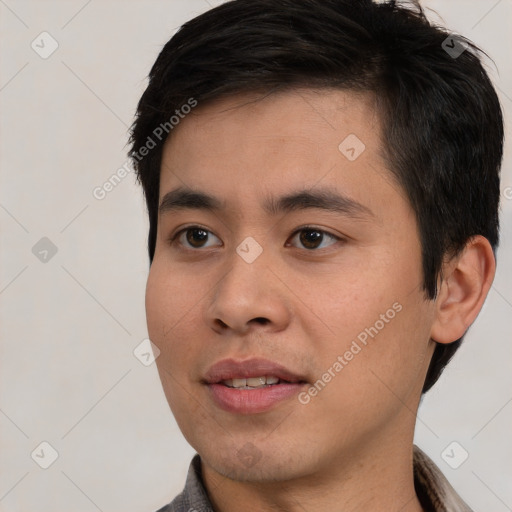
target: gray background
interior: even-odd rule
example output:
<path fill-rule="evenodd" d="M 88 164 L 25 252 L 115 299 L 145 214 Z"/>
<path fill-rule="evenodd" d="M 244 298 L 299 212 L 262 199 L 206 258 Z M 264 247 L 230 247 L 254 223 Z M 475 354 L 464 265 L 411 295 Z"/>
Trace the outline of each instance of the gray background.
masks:
<path fill-rule="evenodd" d="M 101 200 L 95 199 L 92 192 L 126 163 L 127 130 L 150 67 L 161 47 L 182 23 L 218 3 L 211 0 L 134 1 L 94 0 L 50 1 L 0 0 L 1 60 L 0 94 L 1 118 L 1 163 L 0 214 L 2 246 L 0 281 L 1 318 L 0 511 L 154 511 L 180 492 L 193 451 L 184 441 L 167 406 L 154 365 L 145 366 L 132 352 L 147 336 L 144 312 L 144 291 L 148 268 L 146 249 L 147 224 L 142 196 L 131 173 Z M 512 180 L 509 143 L 503 171 L 502 234 L 497 277 L 484 309 L 443 378 L 421 403 L 415 440 L 435 461 L 475 511 L 503 512 L 512 510 L 511 461 L 512 388 L 511 384 L 512 246 Z M 512 70 L 508 56 L 511 45 L 512 0 L 428 1 L 422 3 L 437 10 L 446 25 L 475 41 L 494 58 L 498 71 L 489 63 L 508 120 L 512 105 Z M 450 464 L 458 464 L 466 451 L 470 457 L 456 469 L 450 467 L 442 453 L 453 441 Z M 42 58 L 54 42 L 42 33 L 46 30 L 59 45 L 52 55 Z M 40 442 L 48 442 L 59 456 L 47 470 L 39 467 L 52 461 L 52 449 Z"/>

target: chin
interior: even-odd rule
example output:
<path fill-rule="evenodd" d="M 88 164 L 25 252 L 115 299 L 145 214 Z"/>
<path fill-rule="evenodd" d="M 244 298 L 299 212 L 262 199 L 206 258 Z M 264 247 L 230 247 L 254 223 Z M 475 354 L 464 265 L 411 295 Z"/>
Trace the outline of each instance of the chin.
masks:
<path fill-rule="evenodd" d="M 215 471 L 225 477 L 238 481 L 259 483 L 280 482 L 298 478 L 305 476 L 314 471 L 314 466 L 318 462 L 312 454 L 301 453 L 291 447 L 285 447 L 286 443 L 280 443 L 280 448 L 270 444 L 252 442 L 248 439 L 236 444 L 229 442 L 229 446 L 223 446 L 219 443 L 211 443 L 207 446 L 196 448 L 201 457 L 202 461 Z"/>

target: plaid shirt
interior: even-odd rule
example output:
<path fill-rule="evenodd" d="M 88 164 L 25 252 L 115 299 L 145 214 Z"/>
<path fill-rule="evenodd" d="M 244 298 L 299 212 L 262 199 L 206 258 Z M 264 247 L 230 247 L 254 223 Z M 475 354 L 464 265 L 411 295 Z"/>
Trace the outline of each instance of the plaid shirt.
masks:
<path fill-rule="evenodd" d="M 468 506 L 458 495 L 441 472 L 429 457 L 416 446 L 414 446 L 414 456 L 413 460 L 415 489 L 421 504 L 425 512 L 473 512 Z M 157 512 L 214 512 L 201 478 L 201 464 L 199 455 L 195 455 L 190 465 L 185 487 L 182 493 L 175 498 L 171 503 L 158 510 Z"/>

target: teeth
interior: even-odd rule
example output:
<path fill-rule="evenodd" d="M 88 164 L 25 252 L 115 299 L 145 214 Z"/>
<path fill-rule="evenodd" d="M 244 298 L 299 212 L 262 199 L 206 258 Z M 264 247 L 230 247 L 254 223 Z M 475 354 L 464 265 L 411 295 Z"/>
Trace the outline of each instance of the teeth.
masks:
<path fill-rule="evenodd" d="M 252 387 L 258 387 L 266 384 L 266 377 L 259 377 L 255 378 L 247 378 L 246 381 L 246 385 Z"/>
<path fill-rule="evenodd" d="M 277 384 L 279 382 L 279 378 L 272 376 L 261 376 L 263 377 L 243 378 L 238 378 L 230 379 L 222 381 L 222 383 L 229 387 L 247 389 L 251 389 L 260 388 L 265 386 Z"/>

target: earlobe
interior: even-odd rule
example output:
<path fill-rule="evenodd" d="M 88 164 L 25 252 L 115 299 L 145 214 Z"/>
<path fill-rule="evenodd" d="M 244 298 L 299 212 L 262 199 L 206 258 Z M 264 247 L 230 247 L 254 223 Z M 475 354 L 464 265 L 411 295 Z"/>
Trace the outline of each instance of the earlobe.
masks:
<path fill-rule="evenodd" d="M 478 235 L 470 239 L 461 253 L 443 264 L 442 275 L 436 300 L 436 308 L 435 317 L 431 331 L 431 338 L 438 343 L 448 344 L 462 337 L 466 331 L 476 318 L 481 309 L 494 279 L 496 265 L 492 248 L 489 242 L 485 237 Z"/>

